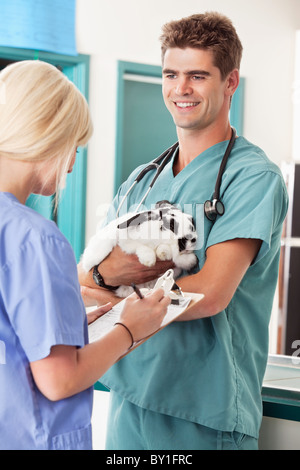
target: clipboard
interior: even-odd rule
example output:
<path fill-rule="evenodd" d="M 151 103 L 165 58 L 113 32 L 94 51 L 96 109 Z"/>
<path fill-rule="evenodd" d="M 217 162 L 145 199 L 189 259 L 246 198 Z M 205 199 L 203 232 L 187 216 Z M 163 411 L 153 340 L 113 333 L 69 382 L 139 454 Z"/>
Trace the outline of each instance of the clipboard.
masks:
<path fill-rule="evenodd" d="M 164 288 L 166 295 L 170 295 L 172 301 L 168 308 L 167 312 L 159 328 L 150 335 L 138 341 L 123 355 L 119 359 L 123 357 L 157 333 L 174 321 L 181 315 L 186 312 L 196 303 L 203 299 L 204 295 L 196 293 L 183 293 L 180 291 L 171 291 L 171 287 L 175 284 L 173 280 L 171 283 L 172 275 L 169 269 L 157 282 L 154 288 Z M 88 326 L 89 343 L 91 343 L 98 340 L 109 332 L 113 328 L 115 323 L 119 321 L 126 299 L 122 299 L 118 304 L 114 305 L 110 311 L 100 317 Z M 142 289 L 142 292 L 149 291 L 149 289 Z"/>

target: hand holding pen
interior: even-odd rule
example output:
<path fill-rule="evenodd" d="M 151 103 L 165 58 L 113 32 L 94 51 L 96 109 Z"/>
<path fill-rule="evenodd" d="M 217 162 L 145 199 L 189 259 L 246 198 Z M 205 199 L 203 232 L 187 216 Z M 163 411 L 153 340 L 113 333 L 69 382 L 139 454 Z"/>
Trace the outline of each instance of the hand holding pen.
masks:
<path fill-rule="evenodd" d="M 167 309 L 170 303 L 170 299 L 169 296 L 165 296 L 163 289 L 151 291 L 145 298 L 136 286 L 134 289 L 139 299 L 132 295 L 126 298 L 124 309 L 121 314 L 118 324 L 122 323 L 125 328 L 130 331 L 130 335 L 132 342 L 132 346 L 136 342 L 152 334 L 159 329 L 163 319 L 167 312 Z"/>
<path fill-rule="evenodd" d="M 139 288 L 133 283 L 132 282 L 131 286 L 134 290 L 136 294 L 137 294 L 140 299 L 143 299 L 144 297 Z"/>

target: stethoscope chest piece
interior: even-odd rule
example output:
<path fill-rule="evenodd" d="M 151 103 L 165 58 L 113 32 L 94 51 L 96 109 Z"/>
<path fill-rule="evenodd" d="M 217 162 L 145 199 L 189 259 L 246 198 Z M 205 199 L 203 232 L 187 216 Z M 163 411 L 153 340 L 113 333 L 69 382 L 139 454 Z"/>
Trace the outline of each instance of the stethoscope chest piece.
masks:
<path fill-rule="evenodd" d="M 215 220 L 218 215 L 221 216 L 225 213 L 225 208 L 223 204 L 220 200 L 215 199 L 211 200 L 207 200 L 204 205 L 204 209 L 205 215 L 210 221 L 215 221 Z"/>

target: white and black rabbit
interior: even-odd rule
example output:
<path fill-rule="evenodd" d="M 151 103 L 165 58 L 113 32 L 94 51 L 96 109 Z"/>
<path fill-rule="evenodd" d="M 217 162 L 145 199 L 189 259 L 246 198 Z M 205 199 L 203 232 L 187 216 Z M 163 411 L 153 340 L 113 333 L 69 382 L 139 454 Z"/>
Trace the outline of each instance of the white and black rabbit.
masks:
<path fill-rule="evenodd" d="M 182 269 L 189 270 L 197 264 L 197 258 L 193 251 L 196 247 L 197 235 L 192 216 L 183 212 L 168 201 L 162 201 L 157 203 L 154 209 L 135 213 L 128 213 L 112 221 L 100 230 L 92 237 L 84 251 L 81 261 L 82 266 L 85 271 L 89 271 L 93 266 L 97 265 L 109 255 L 113 248 L 117 245 L 127 254 L 136 254 L 141 264 L 148 266 L 154 266 L 157 258 L 161 260 L 172 260 L 175 265 L 174 274 L 177 278 Z M 120 286 L 115 292 L 118 297 L 125 297 L 133 292 L 131 286 Z M 139 286 L 151 288 L 155 285 L 155 281 Z"/>

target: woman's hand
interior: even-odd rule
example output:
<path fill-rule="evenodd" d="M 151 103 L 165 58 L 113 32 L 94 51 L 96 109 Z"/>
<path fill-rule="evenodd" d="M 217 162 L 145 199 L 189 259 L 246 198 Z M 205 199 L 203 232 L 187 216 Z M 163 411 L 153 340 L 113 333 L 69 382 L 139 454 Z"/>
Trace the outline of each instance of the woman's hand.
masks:
<path fill-rule="evenodd" d="M 113 306 L 111 302 L 106 303 L 108 304 L 103 305 L 96 309 L 88 313 L 87 314 L 87 319 L 88 325 L 92 323 L 100 317 L 102 316 L 110 310 L 111 310 L 112 306 Z"/>
<path fill-rule="evenodd" d="M 120 317 L 120 322 L 124 323 L 130 330 L 135 342 L 147 337 L 159 329 L 163 319 L 167 312 L 167 309 L 171 301 L 169 297 L 164 295 L 163 289 L 158 289 L 149 293 L 141 300 L 135 293 L 127 297 L 124 308 Z"/>
<path fill-rule="evenodd" d="M 83 299 L 85 307 L 101 306 L 109 302 L 114 305 L 122 300 L 122 299 L 115 296 L 114 293 L 105 289 L 97 287 L 95 283 L 94 287 L 81 286 L 81 295 Z"/>

